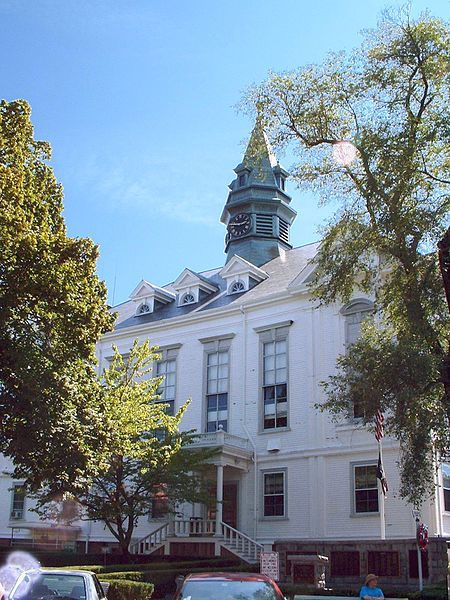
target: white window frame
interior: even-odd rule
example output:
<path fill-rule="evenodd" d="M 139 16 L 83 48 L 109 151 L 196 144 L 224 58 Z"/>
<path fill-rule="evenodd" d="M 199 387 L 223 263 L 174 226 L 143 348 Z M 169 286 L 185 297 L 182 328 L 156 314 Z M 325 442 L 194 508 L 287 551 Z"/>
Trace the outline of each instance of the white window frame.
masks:
<path fill-rule="evenodd" d="M 351 342 L 349 332 L 350 326 L 356 324 L 361 326 L 362 324 L 369 316 L 374 314 L 374 305 L 372 301 L 366 298 L 355 298 L 340 310 L 341 314 L 344 316 L 345 322 L 345 346 L 346 352 L 351 344 L 356 342 Z M 351 419 L 359 423 L 363 419 L 363 415 L 359 415 L 355 414 L 357 404 L 353 405 L 353 414 Z M 358 318 L 356 322 L 354 320 Z"/>
<path fill-rule="evenodd" d="M 373 467 L 377 468 L 377 462 L 369 460 L 365 461 L 350 462 L 351 496 L 351 512 L 350 516 L 359 518 L 362 517 L 368 517 L 375 516 L 380 514 L 380 503 L 378 479 L 376 479 L 377 501 L 378 509 L 377 511 L 357 512 L 356 507 L 356 491 L 372 490 L 376 488 L 366 488 L 356 489 L 356 468 L 367 467 Z"/>
<path fill-rule="evenodd" d="M 246 282 L 241 279 L 237 279 L 237 280 L 232 281 L 228 289 L 228 295 L 231 295 L 241 293 L 247 291 L 247 287 Z M 236 284 L 241 284 L 243 289 L 239 290 L 233 290 L 233 286 L 238 285 Z"/>
<path fill-rule="evenodd" d="M 176 411 L 177 389 L 178 354 L 180 344 L 175 346 L 167 347 L 158 350 L 160 357 L 156 362 L 155 369 L 156 373 L 154 374 L 157 376 L 165 375 L 167 371 L 166 369 L 164 374 L 158 374 L 159 366 L 165 364 L 166 366 L 168 362 L 174 362 L 175 366 L 174 373 L 174 399 L 168 401 L 161 397 L 158 402 L 166 404 L 171 404 L 173 412 L 169 413 L 174 415 Z M 161 391 L 165 391 L 168 386 L 166 386 L 166 376 L 158 388 L 157 393 L 160 396 Z"/>
<path fill-rule="evenodd" d="M 229 383 L 230 361 L 230 355 L 229 348 L 219 349 L 207 352 L 206 361 L 206 432 L 211 433 L 220 429 L 227 432 L 229 428 L 229 416 L 228 412 L 229 406 Z M 215 422 L 209 419 L 209 413 L 216 412 L 216 430 L 211 430 L 208 428 L 209 424 Z M 226 396 L 226 409 L 219 410 L 219 396 Z M 216 402 L 216 406 L 215 410 L 209 410 L 209 401 L 215 397 Z M 226 366 L 226 377 L 219 377 L 219 368 Z M 215 382 L 217 389 L 215 392 L 209 390 L 209 382 Z M 210 379 L 209 374 L 213 369 L 217 369 L 217 376 Z M 219 412 L 226 412 L 226 419 L 219 419 Z M 219 382 L 225 382 L 225 390 L 219 390 Z M 210 363 L 211 357 L 217 357 L 217 363 Z M 221 362 L 221 357 L 226 355 L 226 362 Z M 225 426 L 219 424 L 219 421 L 225 421 Z"/>
<path fill-rule="evenodd" d="M 450 498 L 449 501 L 449 508 L 446 507 L 445 496 L 446 496 L 445 492 L 448 491 L 450 497 L 450 463 L 443 463 L 441 467 L 442 479 L 442 505 L 445 513 L 450 513 Z M 447 471 L 448 475 L 445 475 Z M 446 481 L 448 482 L 446 485 Z"/>
<path fill-rule="evenodd" d="M 188 306 L 194 304 L 199 300 L 196 299 L 196 295 L 191 291 L 189 291 L 182 294 L 180 306 Z M 189 297 L 193 298 L 192 299 L 192 300 L 187 301 L 185 300 Z"/>
<path fill-rule="evenodd" d="M 11 491 L 10 519 L 17 520 L 24 520 L 25 516 L 26 506 L 26 493 L 24 494 L 22 508 L 17 510 L 14 506 L 15 502 L 15 494 L 17 488 L 24 488 L 24 482 L 14 482 Z M 22 513 L 20 517 L 13 517 L 13 513 L 17 511 Z"/>
<path fill-rule="evenodd" d="M 208 402 L 208 396 L 218 395 L 226 392 L 217 392 L 217 394 L 208 394 L 208 356 L 218 352 L 228 352 L 228 358 L 227 397 L 227 429 L 223 431 L 230 431 L 231 413 L 231 400 L 230 402 L 232 355 L 231 348 L 232 340 L 236 334 L 226 334 L 216 337 L 202 338 L 198 340 L 204 345 L 203 391 L 202 430 L 208 433 Z"/>
<path fill-rule="evenodd" d="M 259 404 L 260 408 L 259 429 L 259 434 L 266 434 L 287 431 L 290 429 L 290 390 L 289 347 L 289 329 L 294 321 L 290 320 L 268 326 L 258 327 L 253 330 L 259 335 L 260 354 L 259 365 Z M 287 385 L 286 402 L 287 406 L 286 425 L 270 428 L 264 428 L 265 418 L 265 388 L 270 386 L 263 381 L 265 376 L 264 365 L 264 345 L 269 342 L 285 341 L 286 345 L 286 382 L 273 385 Z"/>
<path fill-rule="evenodd" d="M 283 467 L 284 468 L 274 468 L 261 470 L 261 513 L 261 520 L 267 521 L 268 520 L 272 521 L 273 520 L 288 520 L 288 491 L 287 468 Z M 265 515 L 265 497 L 273 494 L 265 494 L 265 485 L 266 477 L 267 475 L 283 474 L 283 515 Z"/>

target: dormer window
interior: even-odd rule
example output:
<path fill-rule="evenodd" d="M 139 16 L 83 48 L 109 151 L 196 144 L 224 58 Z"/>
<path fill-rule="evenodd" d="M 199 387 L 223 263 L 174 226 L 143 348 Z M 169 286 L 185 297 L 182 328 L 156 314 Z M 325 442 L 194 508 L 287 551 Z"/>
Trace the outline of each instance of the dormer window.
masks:
<path fill-rule="evenodd" d="M 200 302 L 208 295 L 218 291 L 218 287 L 205 277 L 186 268 L 173 283 L 171 287 L 177 292 L 177 302 L 179 307 L 181 307 Z"/>
<path fill-rule="evenodd" d="M 247 183 L 247 175 L 248 174 L 244 173 L 240 175 L 239 176 L 239 181 L 238 179 L 239 187 L 242 187 L 246 185 Z"/>
<path fill-rule="evenodd" d="M 142 303 L 138 308 L 137 312 L 135 313 L 138 315 L 142 315 L 147 314 L 151 312 L 151 309 L 148 303 Z"/>
<path fill-rule="evenodd" d="M 229 294 L 233 294 L 240 293 L 246 291 L 246 287 L 244 282 L 240 280 L 236 280 L 238 281 L 233 282 L 230 287 L 229 290 Z"/>
<path fill-rule="evenodd" d="M 157 309 L 174 301 L 176 297 L 175 294 L 168 290 L 152 284 L 147 281 L 142 280 L 131 294 L 130 297 L 136 308 L 134 313 L 136 317 L 153 313 Z"/>
<path fill-rule="evenodd" d="M 219 273 L 220 277 L 225 280 L 227 287 L 227 293 L 228 295 L 240 293 L 247 291 L 252 287 L 263 280 L 267 279 L 268 275 L 265 271 L 256 266 L 237 255 L 234 255 Z"/>
<path fill-rule="evenodd" d="M 195 303 L 195 299 L 194 295 L 190 293 L 186 293 L 182 298 L 182 305 L 187 305 Z"/>

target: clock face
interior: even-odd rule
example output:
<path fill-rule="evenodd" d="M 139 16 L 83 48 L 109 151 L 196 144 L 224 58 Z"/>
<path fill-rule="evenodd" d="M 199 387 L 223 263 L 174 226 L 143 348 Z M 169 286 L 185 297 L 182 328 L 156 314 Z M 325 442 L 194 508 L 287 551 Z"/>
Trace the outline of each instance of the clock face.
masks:
<path fill-rule="evenodd" d="M 231 219 L 228 224 L 228 230 L 229 234 L 233 237 L 240 237 L 250 232 L 252 222 L 250 214 L 245 213 L 240 213 Z"/>

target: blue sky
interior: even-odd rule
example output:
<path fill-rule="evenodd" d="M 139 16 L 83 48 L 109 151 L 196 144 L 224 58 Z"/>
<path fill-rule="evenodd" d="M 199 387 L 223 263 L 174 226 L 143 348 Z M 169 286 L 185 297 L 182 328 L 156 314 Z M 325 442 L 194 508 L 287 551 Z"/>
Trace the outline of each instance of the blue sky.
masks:
<path fill-rule="evenodd" d="M 285 71 L 300 65 L 320 61 L 328 51 L 350 48 L 360 43 L 360 30 L 374 26 L 383 7 L 403 5 L 404 1 L 356 0 L 75 0 L 0 0 L 1 94 L 5 99 L 26 98 L 32 105 L 36 136 L 52 142 L 54 171 L 65 187 L 65 216 L 70 236 L 90 236 L 100 247 L 99 275 L 108 283 L 110 301 L 124 301 L 142 277 L 160 285 L 171 281 L 187 266 L 197 271 L 223 265 L 224 226 L 218 221 L 227 193 L 227 187 L 253 124 L 235 109 L 246 87 L 263 79 L 269 70 Z M 298 214 L 291 236 L 295 246 L 318 239 L 317 229 L 331 209 L 318 207 L 316 199 L 289 185 Z M 450 0 L 412 0 L 413 13 L 428 8 L 436 15 L 450 21 Z M 289 157 L 280 160 L 289 168 Z"/>

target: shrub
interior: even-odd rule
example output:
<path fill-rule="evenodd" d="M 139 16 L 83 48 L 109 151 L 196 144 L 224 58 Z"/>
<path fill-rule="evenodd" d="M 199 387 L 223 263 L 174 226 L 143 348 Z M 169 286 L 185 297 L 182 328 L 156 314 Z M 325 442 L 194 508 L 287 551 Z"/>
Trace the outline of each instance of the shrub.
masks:
<path fill-rule="evenodd" d="M 228 572 L 237 571 L 254 572 L 259 570 L 258 565 L 249 565 L 248 564 L 231 567 L 210 567 L 206 569 L 205 566 L 193 568 L 191 567 L 187 567 L 175 569 L 165 569 L 148 571 L 144 572 L 142 581 L 153 583 L 155 588 L 155 596 L 161 598 L 168 594 L 174 593 L 176 589 L 176 577 L 180 575 L 185 576 L 191 573 L 195 573 L 202 572 L 206 570 L 209 572 Z"/>
<path fill-rule="evenodd" d="M 99 577 L 102 581 L 121 580 L 126 580 L 140 582 L 144 581 L 144 576 L 146 572 L 142 571 L 118 571 L 113 573 L 100 573 Z"/>
<path fill-rule="evenodd" d="M 223 567 L 232 567 L 239 568 L 240 562 L 238 558 L 234 559 L 225 559 L 217 557 L 207 559 L 183 560 L 168 560 L 162 561 L 160 556 L 153 558 L 153 562 L 151 561 L 140 564 L 118 564 L 105 566 L 100 565 L 65 566 L 61 568 L 72 570 L 85 570 L 100 574 L 110 574 L 118 572 L 131 572 L 172 569 L 185 568 L 189 567 L 194 568 L 200 567 L 204 569 Z"/>
<path fill-rule="evenodd" d="M 423 592 L 417 591 L 409 595 L 410 600 L 447 600 L 447 587 L 445 583 L 434 586 L 425 586 Z"/>
<path fill-rule="evenodd" d="M 124 580 L 108 580 L 109 586 L 107 596 L 109 600 L 150 600 L 154 590 L 154 586 L 150 583 L 146 583 Z"/>

